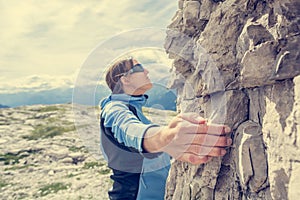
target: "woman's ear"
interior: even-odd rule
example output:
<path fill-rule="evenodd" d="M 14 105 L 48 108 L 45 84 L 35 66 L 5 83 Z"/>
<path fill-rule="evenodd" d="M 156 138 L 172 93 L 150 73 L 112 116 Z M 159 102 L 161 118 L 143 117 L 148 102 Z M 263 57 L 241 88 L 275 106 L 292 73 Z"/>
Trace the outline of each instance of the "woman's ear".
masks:
<path fill-rule="evenodd" d="M 128 78 L 129 77 L 123 76 L 120 78 L 121 83 L 124 85 L 129 85 L 130 82 Z"/>

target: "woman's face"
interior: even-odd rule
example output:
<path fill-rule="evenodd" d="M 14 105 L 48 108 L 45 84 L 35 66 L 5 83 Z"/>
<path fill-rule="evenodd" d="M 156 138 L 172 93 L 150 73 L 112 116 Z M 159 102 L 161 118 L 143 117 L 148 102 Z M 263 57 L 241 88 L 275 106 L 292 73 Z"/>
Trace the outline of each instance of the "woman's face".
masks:
<path fill-rule="evenodd" d="M 148 90 L 152 88 L 152 84 L 151 81 L 148 76 L 149 72 L 145 67 L 143 72 L 135 72 L 126 76 L 128 80 L 128 85 L 126 84 L 130 89 L 135 95 L 143 94 Z M 133 65 L 140 64 L 137 60 L 133 60 Z"/>

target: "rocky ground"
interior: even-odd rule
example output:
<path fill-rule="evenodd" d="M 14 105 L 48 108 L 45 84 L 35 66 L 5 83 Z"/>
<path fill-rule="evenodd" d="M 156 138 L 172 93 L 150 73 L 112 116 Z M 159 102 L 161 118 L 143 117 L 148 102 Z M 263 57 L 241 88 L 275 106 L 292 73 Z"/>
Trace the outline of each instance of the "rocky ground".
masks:
<path fill-rule="evenodd" d="M 99 132 L 97 121 L 98 109 L 93 107 L 88 108 L 72 109 L 72 104 L 65 104 L 63 105 L 39 105 L 0 109 L 0 191 L 1 195 L 0 199 L 51 199 L 55 200 L 68 199 L 72 200 L 79 199 L 108 199 L 107 195 L 107 191 L 111 186 L 111 182 L 109 178 L 111 171 L 107 168 L 105 160 L 103 159 L 99 150 Z M 173 112 L 156 113 L 151 109 L 146 109 L 152 120 L 162 123 L 166 123 L 161 116 L 174 116 Z"/>

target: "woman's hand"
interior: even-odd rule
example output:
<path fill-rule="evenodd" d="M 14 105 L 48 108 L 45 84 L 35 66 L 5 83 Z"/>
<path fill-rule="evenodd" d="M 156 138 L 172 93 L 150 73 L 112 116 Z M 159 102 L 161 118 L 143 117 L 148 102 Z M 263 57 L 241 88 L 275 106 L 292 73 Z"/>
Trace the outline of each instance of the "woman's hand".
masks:
<path fill-rule="evenodd" d="M 228 136 L 230 129 L 228 126 L 215 124 L 208 124 L 206 120 L 202 118 L 196 113 L 187 113 L 185 114 L 180 114 L 173 118 L 169 125 L 164 127 L 155 127 L 148 129 L 144 139 L 143 148 L 149 152 L 157 152 L 162 151 L 167 153 L 176 159 L 194 164 L 199 164 L 208 162 L 211 158 L 225 155 L 226 153 L 225 147 L 231 145 L 232 141 Z"/>

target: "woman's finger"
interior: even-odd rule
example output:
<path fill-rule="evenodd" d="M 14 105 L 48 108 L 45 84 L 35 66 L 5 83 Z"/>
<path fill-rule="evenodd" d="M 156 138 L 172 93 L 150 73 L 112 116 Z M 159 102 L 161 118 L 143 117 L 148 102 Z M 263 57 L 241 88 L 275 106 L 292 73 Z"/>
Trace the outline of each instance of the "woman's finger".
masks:
<path fill-rule="evenodd" d="M 199 164 L 203 164 L 208 162 L 212 159 L 210 157 L 206 156 L 198 156 L 193 154 L 187 153 L 186 153 L 182 155 L 178 158 L 176 159 L 184 162 L 188 162 L 195 165 Z"/>
<path fill-rule="evenodd" d="M 198 156 L 209 156 L 213 157 L 224 156 L 226 154 L 226 150 L 224 148 L 218 147 L 210 147 L 198 145 L 193 144 L 188 147 L 186 152 L 189 153 L 194 154 Z"/>
<path fill-rule="evenodd" d="M 183 131 L 186 133 L 195 133 L 204 134 L 221 135 L 225 135 L 229 133 L 230 133 L 231 129 L 227 126 L 226 125 L 214 124 L 205 124 L 207 123 L 201 124 L 192 124 L 192 123 L 187 126 L 187 125 L 181 127 L 182 131 Z"/>
<path fill-rule="evenodd" d="M 206 119 L 202 117 L 198 114 L 194 112 L 189 112 L 191 113 L 181 113 L 177 116 L 191 123 L 198 124 L 203 124 L 207 122 L 207 120 Z"/>
<path fill-rule="evenodd" d="M 182 139 L 180 138 L 177 139 L 181 141 L 179 142 L 182 144 L 188 145 L 193 144 L 205 146 L 210 146 L 225 147 L 230 146 L 232 143 L 232 139 L 223 135 L 223 136 L 207 134 L 194 134 L 190 133 L 182 136 Z"/>

